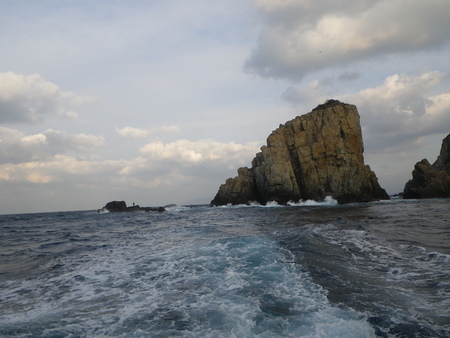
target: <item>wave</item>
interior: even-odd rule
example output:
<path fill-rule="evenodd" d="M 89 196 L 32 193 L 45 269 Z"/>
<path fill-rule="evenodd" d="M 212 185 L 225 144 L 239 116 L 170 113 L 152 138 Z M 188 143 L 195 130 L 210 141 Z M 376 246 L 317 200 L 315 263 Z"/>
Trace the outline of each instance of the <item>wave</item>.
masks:
<path fill-rule="evenodd" d="M 449 322 L 443 318 L 450 316 L 450 287 L 450 256 L 446 254 L 430 251 L 419 245 L 393 243 L 376 236 L 365 228 L 364 224 L 339 223 L 339 221 L 320 224 L 309 224 L 302 227 L 298 232 L 294 233 L 292 229 L 285 235 L 292 251 L 298 251 L 297 247 L 303 247 L 297 259 L 306 265 L 316 282 L 329 291 L 329 299 L 336 302 L 362 305 L 378 318 L 389 318 L 389 320 L 381 319 L 379 325 L 385 332 L 399 330 L 402 326 L 414 325 L 409 328 L 418 332 L 426 327 L 435 333 L 427 336 L 439 336 L 444 326 L 448 329 Z"/>
<path fill-rule="evenodd" d="M 179 205 L 175 204 L 171 204 L 171 205 L 164 206 L 165 210 L 169 212 L 174 212 L 187 211 L 192 209 L 192 207 L 188 206 Z"/>
<path fill-rule="evenodd" d="M 293 201 L 288 202 L 288 205 L 293 206 L 329 206 L 338 205 L 338 202 L 330 196 L 325 196 L 327 197 L 323 200 L 325 201 L 319 202 L 314 200 L 310 200 L 295 202 L 291 202 Z"/>
<path fill-rule="evenodd" d="M 362 313 L 330 304 L 323 289 L 312 281 L 307 272 L 293 262 L 292 254 L 280 246 L 276 240 L 267 236 L 241 236 L 216 240 L 201 245 L 196 241 L 189 240 L 189 232 L 178 231 L 174 233 L 165 232 L 155 236 L 149 236 L 146 242 L 122 242 L 114 247 L 89 256 L 75 256 L 62 258 L 58 275 L 48 274 L 10 286 L 6 301 L 23 304 L 20 313 L 4 313 L 0 318 L 0 335 L 9 333 L 43 335 L 78 335 L 82 332 L 87 335 L 124 336 L 136 334 L 144 336 L 235 337 L 276 337 L 280 336 L 297 337 L 342 337 L 355 336 L 374 337 L 373 329 Z M 168 233 L 180 240 L 175 246 L 167 246 Z"/>
<path fill-rule="evenodd" d="M 218 206 L 218 208 L 240 208 L 257 207 L 266 208 L 289 207 L 298 207 L 321 206 L 333 206 L 338 205 L 338 202 L 330 196 L 327 196 L 323 201 L 307 200 L 295 202 L 290 200 L 286 205 L 280 204 L 275 201 L 269 201 L 264 205 L 259 203 L 255 201 L 252 201 L 248 204 L 242 204 L 232 205 L 231 203 L 223 206 Z"/>

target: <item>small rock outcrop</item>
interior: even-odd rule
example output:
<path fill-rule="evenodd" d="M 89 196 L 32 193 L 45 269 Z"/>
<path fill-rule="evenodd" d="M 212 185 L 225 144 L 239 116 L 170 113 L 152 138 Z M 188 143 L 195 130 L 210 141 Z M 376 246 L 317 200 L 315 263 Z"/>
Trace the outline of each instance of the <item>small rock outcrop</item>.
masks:
<path fill-rule="evenodd" d="M 341 203 L 363 202 L 390 198 L 380 186 L 374 172 L 363 161 L 363 143 L 360 124 L 360 119 L 357 109 L 354 105 L 345 104 L 335 100 L 330 100 L 317 107 L 310 113 L 300 116 L 280 126 L 268 137 L 267 142 L 253 160 L 251 168 L 239 168 L 237 177 L 227 179 L 225 184 L 221 185 L 217 194 L 211 202 L 211 206 L 231 204 L 247 204 L 254 201 L 264 204 L 270 201 L 275 201 L 279 204 L 285 204 L 290 201 L 311 200 L 322 201 L 329 195 Z"/>
<path fill-rule="evenodd" d="M 133 206 L 127 207 L 126 202 L 124 201 L 111 201 L 106 204 L 103 208 L 97 210 L 98 213 L 105 212 L 125 212 L 146 211 L 144 212 L 152 211 L 156 211 L 161 212 L 165 211 L 165 207 L 141 207 L 138 205 L 133 204 Z"/>
<path fill-rule="evenodd" d="M 110 212 L 124 212 L 127 210 L 127 206 L 125 201 L 113 201 L 109 202 L 102 208 Z"/>
<path fill-rule="evenodd" d="M 442 142 L 441 151 L 436 161 L 431 165 L 426 158 L 415 164 L 412 174 L 412 179 L 408 181 L 405 185 L 403 193 L 403 199 L 410 199 L 435 198 L 446 198 L 450 197 L 450 133 Z"/>

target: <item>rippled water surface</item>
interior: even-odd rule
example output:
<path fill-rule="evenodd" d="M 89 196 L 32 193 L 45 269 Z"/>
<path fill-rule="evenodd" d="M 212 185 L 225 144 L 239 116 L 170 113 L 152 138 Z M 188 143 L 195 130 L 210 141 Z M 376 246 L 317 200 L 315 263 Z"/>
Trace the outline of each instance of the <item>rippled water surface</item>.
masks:
<path fill-rule="evenodd" d="M 450 199 L 411 201 L 396 200 L 376 203 L 341 206 L 329 201 L 323 204 L 306 203 L 293 206 L 247 206 L 212 208 L 204 206 L 174 207 L 163 213 L 151 212 L 98 214 L 94 211 L 10 215 L 0 215 L 0 336 L 81 337 L 85 336 L 194 337 L 450 337 Z"/>

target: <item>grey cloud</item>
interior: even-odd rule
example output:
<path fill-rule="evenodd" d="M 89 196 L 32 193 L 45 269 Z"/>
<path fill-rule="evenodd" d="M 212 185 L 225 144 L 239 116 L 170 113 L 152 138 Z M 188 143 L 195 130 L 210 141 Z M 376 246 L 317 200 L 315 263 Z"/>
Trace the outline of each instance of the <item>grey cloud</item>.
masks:
<path fill-rule="evenodd" d="M 308 25 L 312 25 L 325 14 L 331 13 L 356 15 L 361 12 L 365 11 L 384 0 L 361 0 L 356 2 L 353 0 L 319 0 L 315 1 L 301 0 L 282 1 L 276 0 L 254 0 L 256 8 L 263 18 L 267 25 L 279 27 L 286 29 L 293 28 L 297 26 L 300 21 Z"/>
<path fill-rule="evenodd" d="M 295 106 L 299 106 L 299 108 L 303 108 L 307 110 L 313 108 L 313 105 L 324 102 L 326 98 L 324 94 L 324 86 L 318 81 L 313 81 L 303 88 L 299 89 L 294 87 L 290 87 L 286 89 L 284 93 L 282 94 L 282 98 Z"/>
<path fill-rule="evenodd" d="M 382 84 L 377 87 L 365 89 L 357 93 L 346 95 L 343 99 L 351 103 L 356 104 L 360 113 L 367 147 L 365 148 L 375 151 L 381 151 L 395 147 L 401 147 L 405 145 L 413 146 L 416 141 L 422 137 L 441 133 L 448 134 L 450 130 L 450 91 L 447 90 L 436 95 L 432 93 L 443 83 L 444 75 L 438 72 L 433 71 L 414 76 L 402 75 L 393 75 L 387 78 Z"/>
<path fill-rule="evenodd" d="M 319 81 L 313 81 L 302 88 L 290 87 L 283 93 L 282 98 L 296 106 L 301 114 L 308 112 L 312 108 L 328 99 L 332 98 L 356 105 L 361 116 L 361 122 L 366 150 L 373 152 L 396 151 L 392 149 L 410 149 L 415 147 L 420 138 L 438 134 L 448 134 L 450 130 L 450 89 L 446 74 L 436 71 L 431 71 L 415 75 L 395 74 L 388 77 L 379 85 L 344 95 L 336 95 L 325 93 L 331 88 L 321 85 Z"/>
<path fill-rule="evenodd" d="M 355 7 L 355 1 L 320 1 L 314 2 L 298 0 L 276 5 L 276 1 L 262 0 L 257 2 L 262 11 L 264 24 L 255 47 L 245 64 L 245 69 L 251 73 L 256 73 L 264 77 L 286 78 L 293 80 L 300 80 L 308 73 L 335 66 L 344 65 L 385 55 L 419 51 L 442 46 L 450 40 L 450 22 L 447 16 L 449 7 L 446 1 L 397 0 L 389 1 L 365 1 Z"/>
<path fill-rule="evenodd" d="M 42 134 L 29 135 L 27 136 L 22 133 L 18 130 L 0 127 L 0 164 L 11 163 L 19 163 L 41 159 L 46 159 L 50 156 L 46 148 L 46 137 Z"/>
<path fill-rule="evenodd" d="M 92 100 L 92 98 L 86 97 L 81 97 L 71 92 L 63 91 L 56 85 L 43 79 L 40 75 L 36 74 L 27 76 L 10 72 L 5 73 L 0 73 L 0 124 L 11 123 L 34 123 L 43 121 L 45 115 L 54 115 L 66 118 L 73 119 L 77 118 L 77 114 L 69 108 L 73 106 L 88 101 Z"/>
<path fill-rule="evenodd" d="M 73 152 L 82 154 L 91 152 L 95 149 L 99 147 L 105 146 L 105 140 L 103 136 L 99 136 L 83 134 L 77 134 L 71 135 L 64 132 L 48 129 L 50 130 L 45 131 L 44 133 L 50 146 L 54 153 L 60 153 Z"/>
<path fill-rule="evenodd" d="M 361 76 L 361 74 L 357 72 L 344 72 L 338 76 L 338 80 L 345 82 L 350 82 L 359 79 Z"/>

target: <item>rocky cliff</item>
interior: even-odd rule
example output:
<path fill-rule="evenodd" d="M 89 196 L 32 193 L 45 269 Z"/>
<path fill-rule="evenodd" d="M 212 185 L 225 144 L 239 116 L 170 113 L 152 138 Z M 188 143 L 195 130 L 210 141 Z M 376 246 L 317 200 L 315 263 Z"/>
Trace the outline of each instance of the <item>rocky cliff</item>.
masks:
<path fill-rule="evenodd" d="M 426 198 L 439 198 L 450 197 L 450 133 L 442 142 L 440 154 L 435 162 L 431 165 L 427 159 L 417 162 L 412 173 L 413 178 L 405 184 L 403 195 L 403 199 Z"/>
<path fill-rule="evenodd" d="M 267 142 L 253 160 L 251 168 L 239 168 L 237 177 L 227 179 L 226 183 L 220 186 L 218 193 L 210 204 L 214 206 L 230 204 L 247 204 L 253 200 L 263 204 L 274 200 L 281 205 L 290 201 L 311 200 L 322 201 L 327 195 L 337 199 L 339 203 L 362 202 L 389 198 L 386 192 L 380 186 L 374 172 L 364 164 L 363 153 L 363 144 L 358 109 L 353 105 L 345 104 L 335 100 L 329 100 L 328 102 L 315 108 L 312 112 L 298 117 L 280 126 L 268 137 Z"/>

